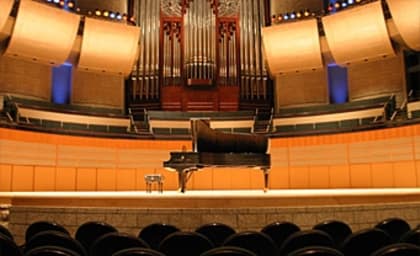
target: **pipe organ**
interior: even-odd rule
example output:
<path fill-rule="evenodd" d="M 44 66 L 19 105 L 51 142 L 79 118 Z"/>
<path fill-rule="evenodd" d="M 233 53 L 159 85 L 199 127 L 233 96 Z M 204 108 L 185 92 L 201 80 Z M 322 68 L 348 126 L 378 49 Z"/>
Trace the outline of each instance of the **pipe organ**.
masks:
<path fill-rule="evenodd" d="M 257 100 L 270 102 L 271 93 L 268 84 L 268 77 L 263 58 L 261 39 L 261 28 L 265 25 L 267 5 L 268 1 L 258 0 L 136 0 L 133 5 L 137 23 L 142 29 L 141 42 L 138 62 L 133 71 L 129 90 L 131 102 L 160 101 L 162 108 L 168 110 L 238 110 L 241 102 L 251 102 Z M 188 107 L 189 101 L 195 101 L 196 109 Z"/>

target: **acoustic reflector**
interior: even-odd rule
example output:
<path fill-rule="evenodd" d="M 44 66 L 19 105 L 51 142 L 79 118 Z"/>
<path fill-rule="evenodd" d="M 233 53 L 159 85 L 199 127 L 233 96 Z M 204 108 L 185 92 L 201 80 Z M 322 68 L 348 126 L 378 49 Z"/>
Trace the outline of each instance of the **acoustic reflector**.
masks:
<path fill-rule="evenodd" d="M 302 70 L 310 70 L 323 67 L 322 61 L 320 44 L 316 19 L 312 19 L 302 21 L 286 23 L 278 25 L 262 28 L 262 38 L 265 56 L 271 76 L 274 76 L 281 73 L 301 71 Z"/>
<path fill-rule="evenodd" d="M 372 3 L 339 12 L 328 16 L 323 16 L 322 21 L 327 41 L 333 57 L 337 64 L 348 64 L 354 62 L 363 61 L 381 58 L 388 56 L 392 56 L 395 54 L 388 34 L 380 0 Z"/>
<path fill-rule="evenodd" d="M 6 55 L 10 56 L 39 62 L 56 66 L 63 64 L 69 56 L 78 31 L 80 16 L 30 0 L 22 0 L 18 12 L 14 28 L 9 45 L 6 51 Z"/>
<path fill-rule="evenodd" d="M 14 0 L 3 0 L 1 1 L 0 2 L 0 30 L 1 32 L 6 24 L 8 18 L 13 6 Z"/>
<path fill-rule="evenodd" d="M 113 73 L 127 76 L 131 73 L 133 65 L 137 58 L 139 45 L 138 46 L 140 35 L 140 28 L 135 26 L 129 26 L 124 24 L 108 21 L 90 18 L 86 18 L 79 62 L 77 67 L 89 71 Z"/>
<path fill-rule="evenodd" d="M 393 21 L 399 33 L 406 44 L 410 48 L 417 51 L 420 51 L 420 0 L 387 0 L 387 3 L 392 16 Z"/>

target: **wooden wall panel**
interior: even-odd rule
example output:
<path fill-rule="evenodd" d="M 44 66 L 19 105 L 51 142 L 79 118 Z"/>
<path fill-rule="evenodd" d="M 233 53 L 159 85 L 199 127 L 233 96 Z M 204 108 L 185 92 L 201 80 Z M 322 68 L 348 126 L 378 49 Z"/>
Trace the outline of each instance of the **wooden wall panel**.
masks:
<path fill-rule="evenodd" d="M 113 0 L 109 0 L 105 1 L 101 0 L 82 0 L 77 2 L 77 7 L 81 8 L 81 12 L 93 11 L 98 8 L 101 10 L 106 10 L 123 13 L 127 13 L 127 2 L 129 1 Z"/>
<path fill-rule="evenodd" d="M 372 97 L 376 97 L 379 95 L 389 95 L 393 93 L 399 94 L 403 94 L 405 85 L 404 80 L 404 63 L 401 55 L 396 55 L 398 56 L 384 59 L 379 61 L 356 64 L 348 66 L 348 76 L 349 98 L 350 101 Z"/>
<path fill-rule="evenodd" d="M 41 100 L 49 101 L 51 97 L 51 84 L 52 74 L 51 67 L 34 63 L 24 61 L 3 56 L 4 57 L 0 57 L 0 93 L 6 93 L 19 95 L 28 97 L 32 97 Z"/>
<path fill-rule="evenodd" d="M 56 177 L 56 172 L 55 167 L 50 167 L 36 166 L 34 169 L 34 190 L 37 191 L 55 191 Z"/>
<path fill-rule="evenodd" d="M 121 76 L 91 73 L 75 69 L 73 72 L 73 81 L 72 90 L 71 103 L 75 105 L 84 105 L 119 109 L 122 111 L 124 107 L 124 78 Z"/>
<path fill-rule="evenodd" d="M 12 185 L 12 166 L 10 165 L 0 164 L 0 192 L 4 192 L 11 191 Z"/>
<path fill-rule="evenodd" d="M 76 168 L 64 167 L 57 167 L 56 170 L 56 176 L 55 181 L 56 179 L 55 190 L 58 191 L 76 191 L 76 178 L 77 180 L 76 173 Z"/>
<path fill-rule="evenodd" d="M 132 190 L 145 191 L 144 174 L 159 173 L 165 175 L 164 190 L 174 190 L 178 189 L 178 176 L 176 172 L 170 172 L 162 168 L 162 162 L 168 160 L 170 151 L 178 150 L 184 146 L 191 150 L 190 141 L 146 140 L 118 140 L 68 136 L 0 129 L 0 144 L 5 153 L 4 141 L 14 141 L 14 151 L 28 152 L 27 159 L 34 159 L 38 153 L 32 148 L 58 148 L 50 154 L 56 155 L 49 165 L 42 165 L 35 161 L 31 164 L 23 165 L 19 159 L 6 163 L 0 161 L 0 190 L 7 191 L 87 191 L 104 190 L 115 191 Z M 271 151 L 273 163 L 269 181 L 271 189 L 324 188 L 346 188 L 419 187 L 420 161 L 416 155 L 420 144 L 420 124 L 399 128 L 331 135 L 271 139 Z M 263 176 L 261 171 L 241 168 L 215 168 L 203 170 L 193 175 L 187 188 L 196 190 L 205 189 L 263 189 Z M 75 164 L 66 166 L 57 159 L 71 159 Z M 65 147 L 70 150 L 60 150 Z"/>
<path fill-rule="evenodd" d="M 280 1 L 276 0 L 271 0 L 270 3 L 271 14 L 276 14 L 290 12 L 300 10 L 308 9 L 312 11 L 319 11 L 323 9 L 323 1 L 315 0 L 284 0 Z"/>
<path fill-rule="evenodd" d="M 14 165 L 12 171 L 12 186 L 11 190 L 15 192 L 19 192 L 34 191 L 34 167 L 32 166 Z"/>
<path fill-rule="evenodd" d="M 276 108 L 277 109 L 284 107 L 291 107 L 318 104 L 326 104 L 329 102 L 328 95 L 328 89 L 327 74 L 325 69 L 302 73 L 294 73 L 277 76 L 275 80 Z"/>

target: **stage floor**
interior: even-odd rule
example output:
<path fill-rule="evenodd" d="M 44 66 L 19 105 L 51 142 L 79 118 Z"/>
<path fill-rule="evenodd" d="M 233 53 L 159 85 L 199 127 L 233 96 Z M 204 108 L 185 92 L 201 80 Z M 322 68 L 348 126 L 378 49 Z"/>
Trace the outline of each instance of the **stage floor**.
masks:
<path fill-rule="evenodd" d="M 390 189 L 304 189 L 270 190 L 265 193 L 261 190 L 192 190 L 182 193 L 175 191 L 168 191 L 147 193 L 143 191 L 123 191 L 79 192 L 0 192 L 0 204 L 8 204 L 14 206 L 34 206 L 57 207 L 107 207 L 130 208 L 236 208 L 265 207 L 280 207 L 322 205 L 342 205 L 416 202 L 420 202 L 420 188 L 392 188 Z"/>

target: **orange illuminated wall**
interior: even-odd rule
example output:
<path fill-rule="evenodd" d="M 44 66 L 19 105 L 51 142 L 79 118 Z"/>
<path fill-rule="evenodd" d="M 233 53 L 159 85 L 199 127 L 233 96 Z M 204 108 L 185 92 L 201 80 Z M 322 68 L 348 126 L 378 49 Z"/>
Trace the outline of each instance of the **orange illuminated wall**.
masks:
<path fill-rule="evenodd" d="M 0 129 L 0 191 L 122 191 L 145 190 L 144 175 L 150 173 L 161 173 L 165 175 L 164 190 L 175 190 L 177 186 L 177 175 L 164 169 L 161 164 L 169 158 L 169 152 L 181 150 L 184 145 L 190 150 L 192 142 L 184 140 L 132 140 L 96 138 L 56 135 L 7 129 Z M 270 177 L 270 189 L 329 188 L 367 188 L 420 187 L 420 125 L 344 134 L 271 139 L 272 167 Z M 250 169 L 223 168 L 219 169 L 206 169 L 194 174 L 188 184 L 188 189 L 263 189 L 262 172 Z"/>

